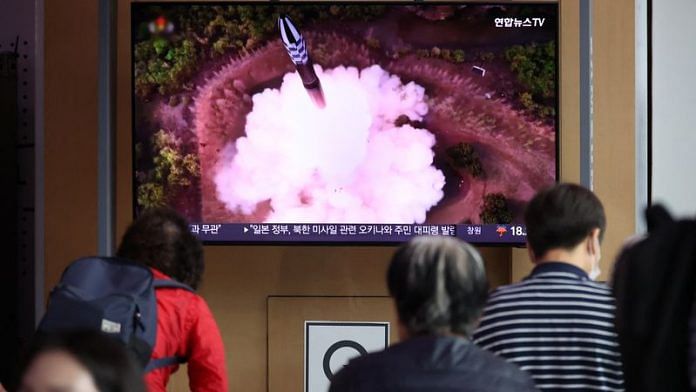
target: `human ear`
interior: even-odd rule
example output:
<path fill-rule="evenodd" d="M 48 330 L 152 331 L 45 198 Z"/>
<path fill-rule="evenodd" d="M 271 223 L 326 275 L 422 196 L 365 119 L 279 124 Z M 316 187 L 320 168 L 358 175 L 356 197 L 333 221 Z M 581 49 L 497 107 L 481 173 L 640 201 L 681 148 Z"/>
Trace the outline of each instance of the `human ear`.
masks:
<path fill-rule="evenodd" d="M 600 228 L 595 228 L 589 233 L 587 240 L 587 248 L 588 254 L 593 255 L 591 256 L 596 256 L 598 262 L 600 257 L 601 253 L 599 237 L 600 237 Z"/>

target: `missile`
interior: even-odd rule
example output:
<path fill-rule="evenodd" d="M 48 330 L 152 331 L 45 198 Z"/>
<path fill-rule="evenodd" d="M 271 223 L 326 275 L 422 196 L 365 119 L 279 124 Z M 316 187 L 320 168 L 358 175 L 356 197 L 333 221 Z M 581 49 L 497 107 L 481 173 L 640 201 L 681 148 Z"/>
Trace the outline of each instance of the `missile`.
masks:
<path fill-rule="evenodd" d="M 305 41 L 300 33 L 288 16 L 280 16 L 278 20 L 279 29 L 281 34 L 281 39 L 286 49 L 291 60 L 295 66 L 305 88 L 308 94 L 316 106 L 320 108 L 325 108 L 325 100 L 320 80 L 314 70 L 312 61 L 309 56 Z"/>

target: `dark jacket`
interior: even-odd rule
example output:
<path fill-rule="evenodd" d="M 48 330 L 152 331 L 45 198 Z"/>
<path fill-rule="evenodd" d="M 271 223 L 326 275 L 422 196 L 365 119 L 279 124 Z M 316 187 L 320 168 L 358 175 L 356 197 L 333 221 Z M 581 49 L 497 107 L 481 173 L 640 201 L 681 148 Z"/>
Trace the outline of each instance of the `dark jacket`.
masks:
<path fill-rule="evenodd" d="M 647 212 L 649 235 L 641 241 L 630 246 L 623 251 L 616 262 L 613 287 L 617 302 L 616 324 L 623 361 L 626 389 L 633 392 L 672 391 L 696 390 L 696 336 L 690 336 L 689 327 L 690 318 L 695 317 L 696 306 L 694 299 L 696 292 L 696 219 L 674 221 L 663 207 L 651 207 Z"/>
<path fill-rule="evenodd" d="M 494 391 L 510 391 L 521 392 L 537 390 L 531 378 L 515 366 L 477 347 L 467 339 L 451 336 L 421 336 L 404 341 L 382 351 L 364 356 L 353 360 L 334 376 L 329 392 L 358 392 L 405 391 L 412 392 L 423 391 L 452 392 L 475 391 L 479 392 Z"/>

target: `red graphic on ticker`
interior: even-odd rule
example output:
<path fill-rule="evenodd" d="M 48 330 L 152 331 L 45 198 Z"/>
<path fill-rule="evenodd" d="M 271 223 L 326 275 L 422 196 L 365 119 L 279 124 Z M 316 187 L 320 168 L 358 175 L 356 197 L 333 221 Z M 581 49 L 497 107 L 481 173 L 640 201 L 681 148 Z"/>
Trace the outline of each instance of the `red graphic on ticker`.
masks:
<path fill-rule="evenodd" d="M 499 237 L 502 237 L 507 231 L 507 229 L 503 226 L 498 226 L 498 229 L 497 227 L 496 231 L 499 235 Z"/>

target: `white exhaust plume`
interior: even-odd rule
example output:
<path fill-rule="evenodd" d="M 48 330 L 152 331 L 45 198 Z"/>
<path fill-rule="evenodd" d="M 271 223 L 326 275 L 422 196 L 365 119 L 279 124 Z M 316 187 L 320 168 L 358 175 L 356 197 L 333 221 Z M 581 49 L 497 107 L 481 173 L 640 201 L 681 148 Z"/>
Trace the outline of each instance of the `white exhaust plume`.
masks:
<path fill-rule="evenodd" d="M 404 85 L 397 77 L 376 66 L 362 69 L 340 67 L 326 71 L 314 66 L 325 90 L 326 104 L 324 109 L 317 108 L 309 98 L 297 73 L 286 73 L 280 89 L 268 89 L 253 96 L 253 108 L 247 117 L 245 135 L 226 148 L 215 178 L 219 198 L 231 211 L 252 214 L 259 203 L 270 200 L 271 210 L 265 218 L 265 222 L 308 223 L 421 223 L 425 221 L 427 211 L 443 197 L 444 175 L 433 166 L 435 136 L 426 129 L 418 129 L 409 125 L 395 126 L 394 121 L 403 114 L 413 121 L 421 120 L 428 110 L 425 100 L 424 88 L 412 82 Z"/>

